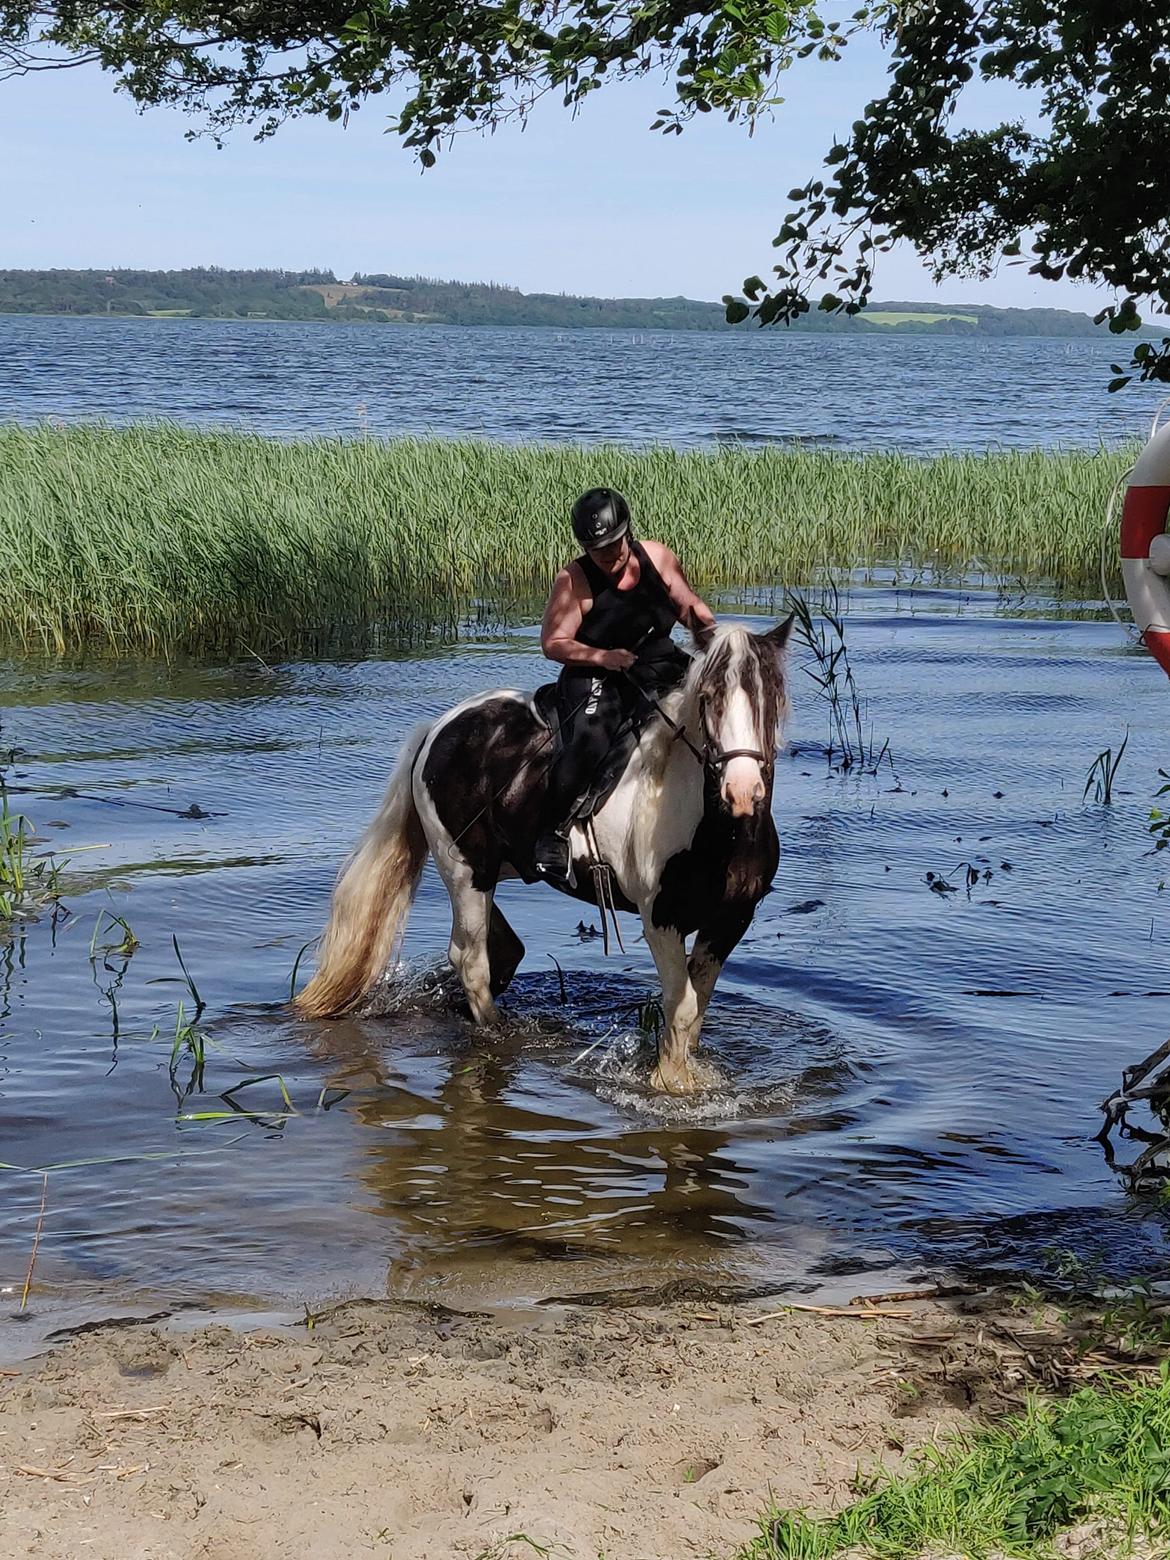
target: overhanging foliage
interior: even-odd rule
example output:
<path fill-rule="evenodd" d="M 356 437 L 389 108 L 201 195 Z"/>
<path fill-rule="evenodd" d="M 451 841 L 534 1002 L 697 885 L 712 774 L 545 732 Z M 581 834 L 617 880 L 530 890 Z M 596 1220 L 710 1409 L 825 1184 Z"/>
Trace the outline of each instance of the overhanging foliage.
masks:
<path fill-rule="evenodd" d="M 178 105 L 216 138 L 245 123 L 265 137 L 291 116 L 316 115 L 342 121 L 371 98 L 388 94 L 393 127 L 428 167 L 450 133 L 524 117 L 539 96 L 552 92 L 571 110 L 608 81 L 661 70 L 672 85 L 652 128 L 676 134 L 694 113 L 717 111 L 750 128 L 777 103 L 777 79 L 794 60 L 812 55 L 833 61 L 860 29 L 878 34 L 888 55 L 887 88 L 827 153 L 824 171 L 796 191 L 778 235 L 775 280 L 748 277 L 741 296 L 725 297 L 729 320 L 790 321 L 811 308 L 856 314 L 872 295 L 875 262 L 894 242 L 907 242 L 928 262 L 936 278 L 990 275 L 1006 258 L 1045 279 L 1069 278 L 1108 287 L 1118 299 L 1103 315 L 1118 334 L 1139 327 L 1142 308 L 1170 308 L 1170 2 L 1152 0 L 875 0 L 852 12 L 812 0 L 731 0 L 706 8 L 682 0 L 518 0 L 455 6 L 443 0 L 375 0 L 363 5 L 315 0 L 245 0 L 238 4 L 91 4 L 0 4 L 0 78 L 89 62 L 100 64 L 137 103 Z M 978 83 L 1012 83 L 1022 88 L 1019 116 L 978 130 L 964 121 Z M 1170 381 L 1170 344 L 1138 343 L 1128 369 L 1116 365 L 1113 389 L 1137 376 Z"/>

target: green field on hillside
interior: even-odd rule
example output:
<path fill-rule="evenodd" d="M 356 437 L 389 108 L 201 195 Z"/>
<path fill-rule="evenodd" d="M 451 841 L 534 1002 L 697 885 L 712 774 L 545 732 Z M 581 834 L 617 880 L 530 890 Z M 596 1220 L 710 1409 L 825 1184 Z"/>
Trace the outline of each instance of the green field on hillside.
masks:
<path fill-rule="evenodd" d="M 978 321 L 977 315 L 954 312 L 926 311 L 899 311 L 876 309 L 868 309 L 865 314 L 865 318 L 873 323 L 881 325 L 897 325 L 905 323 L 927 323 L 945 320 L 964 322 L 977 327 Z"/>

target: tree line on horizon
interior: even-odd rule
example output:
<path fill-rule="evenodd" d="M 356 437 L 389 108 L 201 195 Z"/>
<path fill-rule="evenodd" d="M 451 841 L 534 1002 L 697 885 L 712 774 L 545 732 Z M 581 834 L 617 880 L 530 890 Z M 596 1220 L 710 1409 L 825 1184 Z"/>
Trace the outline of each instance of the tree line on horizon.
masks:
<path fill-rule="evenodd" d="M 209 318 L 434 323 L 453 325 L 532 325 L 571 328 L 651 329 L 716 331 L 729 329 L 722 304 L 684 298 L 606 298 L 546 293 L 526 293 L 508 284 L 454 281 L 389 273 L 355 273 L 346 285 L 329 269 L 239 269 L 196 267 L 178 270 L 94 269 L 0 269 L 0 313 L 139 316 L 168 315 Z M 1103 331 L 1089 316 L 1066 310 L 895 301 L 870 305 L 871 313 L 929 314 L 938 317 L 891 322 L 814 312 L 793 322 L 794 329 L 819 333 L 920 334 L 959 336 L 1091 336 Z"/>

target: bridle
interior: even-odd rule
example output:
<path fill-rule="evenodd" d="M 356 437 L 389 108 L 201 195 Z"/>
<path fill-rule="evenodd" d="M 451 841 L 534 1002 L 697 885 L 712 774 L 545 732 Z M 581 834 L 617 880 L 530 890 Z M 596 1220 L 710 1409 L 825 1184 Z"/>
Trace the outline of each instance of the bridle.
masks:
<path fill-rule="evenodd" d="M 747 758 L 758 762 L 764 771 L 770 771 L 774 764 L 774 757 L 769 757 L 759 750 L 751 748 L 720 749 L 712 738 L 708 728 L 706 714 L 707 694 L 699 694 L 699 727 L 703 742 L 701 758 L 705 768 L 716 775 L 735 758 Z"/>

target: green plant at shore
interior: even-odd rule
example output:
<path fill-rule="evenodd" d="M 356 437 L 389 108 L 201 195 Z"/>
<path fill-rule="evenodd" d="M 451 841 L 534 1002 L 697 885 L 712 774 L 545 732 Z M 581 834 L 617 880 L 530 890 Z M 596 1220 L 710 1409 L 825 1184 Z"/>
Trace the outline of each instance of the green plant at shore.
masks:
<path fill-rule="evenodd" d="M 163 424 L 115 430 L 89 426 L 0 429 L 0 523 L 6 539 L 6 567 L 0 576 L 0 635 L 62 649 L 90 641 L 128 649 L 272 649 L 348 635 L 363 641 L 456 631 L 465 619 L 531 608 L 569 552 L 568 509 L 577 493 L 601 481 L 628 493 L 641 533 L 659 536 L 679 553 L 696 584 L 705 590 L 782 587 L 880 566 L 1002 581 L 1028 577 L 1061 592 L 1095 593 L 1100 515 L 1128 455 L 1124 452 L 950 454 L 924 460 L 897 453 L 851 456 L 815 450 L 532 447 L 419 439 L 280 441 L 243 433 L 197 432 Z"/>
<path fill-rule="evenodd" d="M 1041 1559 L 1058 1533 L 1085 1521 L 1104 1523 L 1111 1557 L 1121 1560 L 1137 1538 L 1170 1534 L 1170 1376 L 1165 1372 L 1151 1385 L 1086 1388 L 1058 1404 L 1033 1402 L 1023 1416 L 921 1453 L 908 1475 L 877 1474 L 856 1503 L 833 1517 L 817 1518 L 804 1513 L 778 1512 L 763 1520 L 759 1537 L 740 1553 L 740 1560 L 830 1560 L 845 1553 L 908 1560 L 929 1553 L 985 1558 L 993 1554 Z"/>
<path fill-rule="evenodd" d="M 51 856 L 33 858 L 30 849 L 34 830 L 28 816 L 10 811 L 7 793 L 0 787 L 0 924 L 35 912 L 47 904 L 59 902 L 61 891 L 61 868 Z"/>

